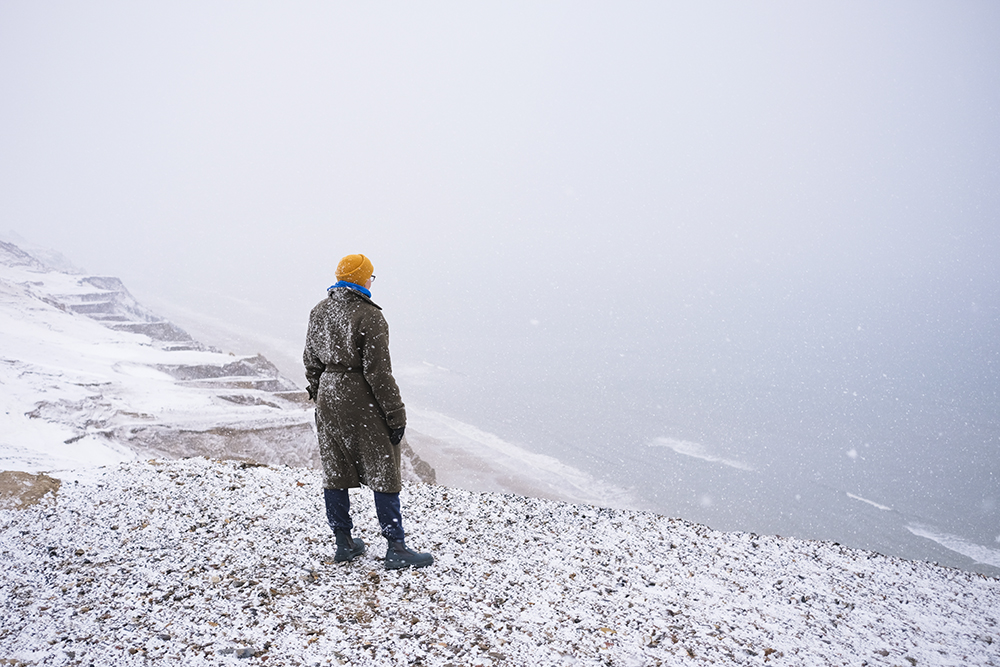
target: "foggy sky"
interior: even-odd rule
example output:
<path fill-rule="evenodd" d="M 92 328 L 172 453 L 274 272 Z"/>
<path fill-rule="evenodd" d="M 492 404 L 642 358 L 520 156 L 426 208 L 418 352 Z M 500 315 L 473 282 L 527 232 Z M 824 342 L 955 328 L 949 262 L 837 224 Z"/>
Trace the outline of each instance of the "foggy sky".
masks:
<path fill-rule="evenodd" d="M 615 373 L 650 373 L 677 388 L 710 387 L 730 369 L 724 393 L 731 399 L 767 373 L 812 373 L 824 341 L 833 338 L 865 358 L 890 350 L 902 384 L 932 366 L 952 374 L 951 358 L 980 392 L 996 391 L 1000 208 L 1000 8 L 993 2 L 663 3 L 250 3 L 6 2 L 0 5 L 0 228 L 57 249 L 90 272 L 120 276 L 140 299 L 184 306 L 299 350 L 309 308 L 324 295 L 339 256 L 363 251 L 376 265 L 375 297 L 389 316 L 396 363 L 426 361 L 492 379 L 506 368 L 534 376 L 536 393 L 628 351 L 639 358 Z M 577 421 L 584 408 L 552 406 L 555 424 Z M 848 380 L 881 377 L 884 359 L 867 370 L 852 366 Z M 868 343 L 846 338 L 863 329 Z"/>

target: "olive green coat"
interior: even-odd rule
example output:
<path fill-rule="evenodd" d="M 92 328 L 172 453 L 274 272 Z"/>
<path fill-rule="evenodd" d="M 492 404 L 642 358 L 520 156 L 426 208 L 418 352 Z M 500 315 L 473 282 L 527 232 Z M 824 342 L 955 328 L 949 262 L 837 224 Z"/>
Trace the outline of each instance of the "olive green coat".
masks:
<path fill-rule="evenodd" d="M 390 431 L 406 426 L 405 407 L 392 373 L 388 344 L 388 327 L 379 307 L 366 296 L 350 288 L 339 287 L 329 290 L 328 297 L 315 306 L 311 312 L 303 358 L 311 397 L 317 402 L 316 421 L 325 488 L 340 489 L 357 487 L 363 484 L 378 492 L 397 493 L 401 490 L 400 448 L 391 444 Z"/>

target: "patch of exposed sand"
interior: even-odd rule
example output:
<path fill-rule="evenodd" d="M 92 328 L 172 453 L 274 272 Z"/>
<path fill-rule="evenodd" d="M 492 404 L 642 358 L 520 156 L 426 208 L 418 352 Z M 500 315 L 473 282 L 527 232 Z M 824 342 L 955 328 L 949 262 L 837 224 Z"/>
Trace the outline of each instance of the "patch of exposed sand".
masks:
<path fill-rule="evenodd" d="M 35 474 L 18 471 L 0 471 L 0 509 L 21 509 L 39 503 L 45 495 L 51 492 L 53 499 L 61 484 L 60 480 L 49 476 L 43 473 Z"/>

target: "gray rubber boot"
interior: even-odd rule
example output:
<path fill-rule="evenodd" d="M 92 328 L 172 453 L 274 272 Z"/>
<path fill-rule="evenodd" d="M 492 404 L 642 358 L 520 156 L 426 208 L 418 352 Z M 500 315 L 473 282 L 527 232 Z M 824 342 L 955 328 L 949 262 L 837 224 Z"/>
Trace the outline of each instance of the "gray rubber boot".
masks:
<path fill-rule="evenodd" d="M 385 568 L 389 570 L 406 568 L 410 567 L 417 568 L 428 566 L 434 562 L 433 555 L 426 553 L 418 553 L 408 549 L 403 541 L 389 541 L 387 552 L 385 558 Z"/>
<path fill-rule="evenodd" d="M 335 562 L 347 562 L 366 552 L 366 544 L 359 538 L 353 539 L 349 531 L 337 531 L 335 535 L 336 539 L 337 549 L 334 559 Z"/>

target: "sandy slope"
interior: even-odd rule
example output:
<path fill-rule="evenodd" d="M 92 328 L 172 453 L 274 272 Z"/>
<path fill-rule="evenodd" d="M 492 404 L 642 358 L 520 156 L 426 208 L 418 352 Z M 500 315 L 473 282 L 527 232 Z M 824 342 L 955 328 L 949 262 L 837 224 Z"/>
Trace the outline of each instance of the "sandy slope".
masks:
<path fill-rule="evenodd" d="M 192 459 L 166 462 L 131 462 L 64 480 L 57 497 L 25 509 L 0 511 L 0 601 L 0 659 L 10 664 L 159 664 L 402 665 L 414 664 L 807 665 L 1000 665 L 1000 580 L 819 542 L 718 531 L 658 515 L 416 484 L 403 490 L 411 546 L 435 553 L 437 564 L 419 571 L 385 572 L 379 560 L 384 544 L 375 534 L 374 513 L 368 492 L 354 494 L 357 531 L 373 548 L 352 564 L 333 564 L 334 544 L 322 517 L 318 475 L 309 469 L 254 467 L 244 463 Z"/>

